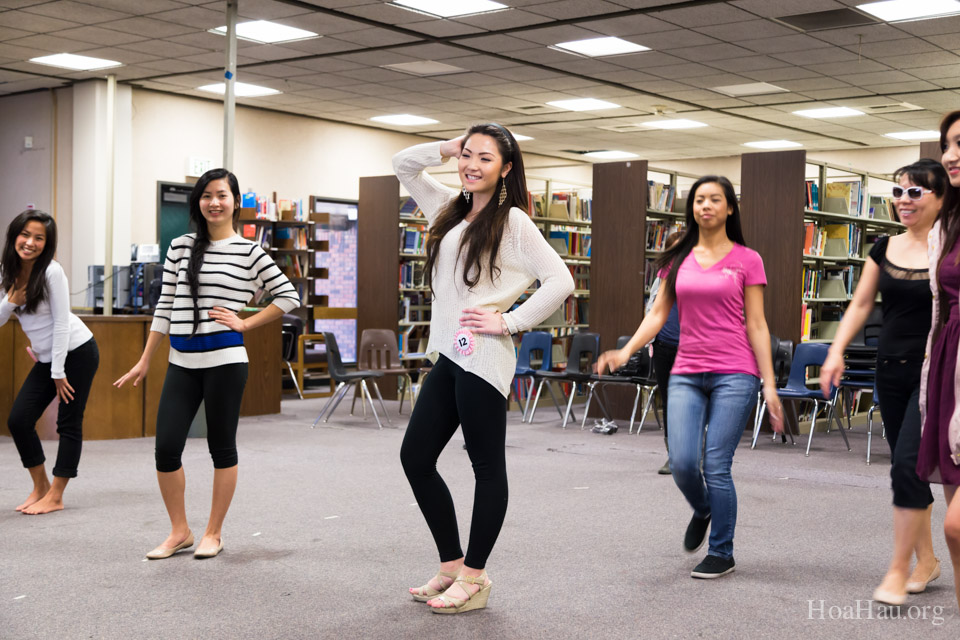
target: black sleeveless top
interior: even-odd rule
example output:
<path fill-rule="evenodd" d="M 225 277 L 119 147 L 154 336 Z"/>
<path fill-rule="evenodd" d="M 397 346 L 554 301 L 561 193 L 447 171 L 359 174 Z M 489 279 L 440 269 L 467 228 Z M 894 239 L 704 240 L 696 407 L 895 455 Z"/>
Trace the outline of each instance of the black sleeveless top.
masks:
<path fill-rule="evenodd" d="M 885 259 L 889 237 L 882 237 L 877 239 L 869 255 L 880 268 L 878 288 L 882 296 L 882 325 L 879 338 L 878 357 L 923 361 L 928 332 L 931 326 L 932 302 L 928 269 L 908 269 L 899 267 Z"/>

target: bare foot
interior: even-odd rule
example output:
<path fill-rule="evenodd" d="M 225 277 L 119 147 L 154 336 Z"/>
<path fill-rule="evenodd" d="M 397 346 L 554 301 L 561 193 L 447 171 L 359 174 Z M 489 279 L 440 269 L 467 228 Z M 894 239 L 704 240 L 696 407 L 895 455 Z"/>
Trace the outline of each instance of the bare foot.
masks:
<path fill-rule="evenodd" d="M 25 501 L 20 505 L 16 507 L 16 511 L 22 512 L 26 508 L 40 501 L 50 490 L 50 485 L 49 482 L 44 485 L 36 485 L 31 493 Z"/>
<path fill-rule="evenodd" d="M 33 515 L 45 514 L 56 511 L 63 510 L 64 507 L 62 498 L 62 494 L 55 495 L 49 490 L 41 499 L 30 505 L 22 509 L 22 513 Z"/>

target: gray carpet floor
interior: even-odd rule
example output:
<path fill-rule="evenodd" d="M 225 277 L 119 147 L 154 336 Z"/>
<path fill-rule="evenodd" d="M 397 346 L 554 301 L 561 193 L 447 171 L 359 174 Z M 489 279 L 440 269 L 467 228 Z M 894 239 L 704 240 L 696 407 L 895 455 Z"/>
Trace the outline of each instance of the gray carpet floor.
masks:
<path fill-rule="evenodd" d="M 715 581 L 693 580 L 688 574 L 703 556 L 684 554 L 680 543 L 691 512 L 670 477 L 655 474 L 664 460 L 662 434 L 653 426 L 632 437 L 623 430 L 609 437 L 560 426 L 555 414 L 542 408 L 533 426 L 511 413 L 507 441 L 511 496 L 506 523 L 487 568 L 494 584 L 488 609 L 459 616 L 436 616 L 406 595 L 406 588 L 426 581 L 436 569 L 436 551 L 397 459 L 406 418 L 396 418 L 396 403 L 389 403 L 395 427 L 378 430 L 372 418 L 350 417 L 345 402 L 327 428 L 309 429 L 323 400 L 284 401 L 282 414 L 240 421 L 240 483 L 224 529 L 225 552 L 215 560 L 197 561 L 187 552 L 167 560 L 146 562 L 142 555 L 165 539 L 169 525 L 155 482 L 152 439 L 86 442 L 79 477 L 69 484 L 65 511 L 43 516 L 24 516 L 13 511 L 30 490 L 11 439 L 0 437 L 0 639 L 39 638 L 551 638 L 942 638 L 959 627 L 952 572 L 942 533 L 944 503 L 938 487 L 933 515 L 935 552 L 944 562 L 943 576 L 899 610 L 899 620 L 867 602 L 886 569 L 892 544 L 888 452 L 884 440 L 874 439 L 875 463 L 866 467 L 864 430 L 850 434 L 854 452 L 846 452 L 838 433 L 818 434 L 811 457 L 804 458 L 801 442 L 793 447 L 765 440 L 752 452 L 745 437 L 733 464 L 739 499 L 735 573 Z M 197 535 L 206 527 L 213 471 L 204 440 L 190 439 L 184 456 L 189 520 Z M 472 473 L 459 431 L 438 462 L 456 500 L 465 542 L 472 500 Z M 54 459 L 56 442 L 44 442 L 49 461 Z"/>

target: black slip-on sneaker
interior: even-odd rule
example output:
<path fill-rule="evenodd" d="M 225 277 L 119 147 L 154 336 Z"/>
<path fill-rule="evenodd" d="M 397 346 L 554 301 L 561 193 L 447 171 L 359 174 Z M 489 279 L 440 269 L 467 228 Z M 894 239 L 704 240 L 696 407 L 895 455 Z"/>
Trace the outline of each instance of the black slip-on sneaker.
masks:
<path fill-rule="evenodd" d="M 733 572 L 735 568 L 735 562 L 733 558 L 728 559 L 713 555 L 707 555 L 703 561 L 695 567 L 691 573 L 691 577 L 701 579 L 712 579 L 721 577 Z"/>
<path fill-rule="evenodd" d="M 706 536 L 711 518 L 708 516 L 705 518 L 700 518 L 694 515 L 691 519 L 686 530 L 683 544 L 685 552 L 694 553 L 700 549 L 706 540 Z"/>

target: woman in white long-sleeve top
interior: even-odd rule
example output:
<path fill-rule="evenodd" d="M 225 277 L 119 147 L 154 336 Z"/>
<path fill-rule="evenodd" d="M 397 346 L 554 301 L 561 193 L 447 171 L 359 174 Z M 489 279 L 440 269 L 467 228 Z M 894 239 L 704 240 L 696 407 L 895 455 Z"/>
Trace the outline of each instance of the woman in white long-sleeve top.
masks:
<path fill-rule="evenodd" d="M 433 294 L 428 355 L 435 365 L 424 384 L 403 441 L 400 460 L 439 551 L 440 572 L 425 585 L 409 589 L 414 599 L 428 602 L 434 613 L 456 613 L 486 606 L 491 584 L 484 569 L 504 520 L 508 496 L 505 457 L 507 397 L 517 361 L 511 335 L 535 327 L 563 303 L 575 287 L 567 267 L 526 214 L 527 193 L 521 152 L 514 137 L 499 124 L 473 125 L 464 136 L 452 140 L 416 145 L 393 157 L 394 170 L 427 218 L 430 233 L 426 248 L 426 268 Z M 459 425 L 462 429 L 476 481 L 473 515 L 466 557 L 461 549 L 453 501 L 435 463 Z M 424 172 L 427 167 L 440 165 L 448 158 L 457 157 L 462 190 L 458 192 L 443 186 Z M 509 310 L 534 280 L 540 280 L 540 288 L 516 309 Z"/>
<path fill-rule="evenodd" d="M 22 462 L 33 480 L 33 491 L 16 510 L 31 515 L 42 514 L 63 509 L 63 493 L 70 478 L 76 477 L 82 446 L 82 425 L 85 406 L 99 362 L 99 352 L 92 334 L 79 318 L 71 313 L 68 282 L 61 265 L 53 260 L 57 245 L 57 231 L 54 219 L 44 212 L 28 209 L 16 217 L 8 227 L 0 271 L 4 295 L 0 302 L 0 327 L 15 313 L 31 344 L 31 350 L 36 361 L 18 393 L 7 422 Z M 51 483 L 46 474 L 45 456 L 34 426 L 55 396 L 60 399 L 57 420 L 59 439 L 58 453 Z"/>

